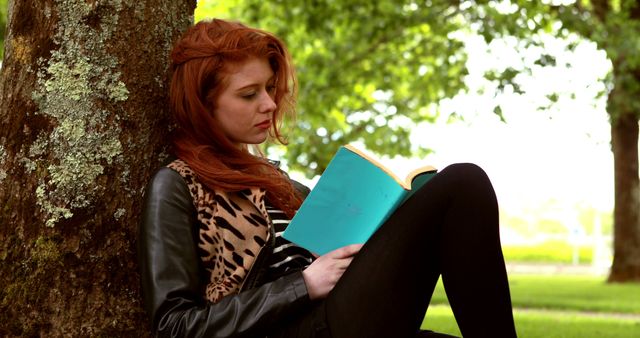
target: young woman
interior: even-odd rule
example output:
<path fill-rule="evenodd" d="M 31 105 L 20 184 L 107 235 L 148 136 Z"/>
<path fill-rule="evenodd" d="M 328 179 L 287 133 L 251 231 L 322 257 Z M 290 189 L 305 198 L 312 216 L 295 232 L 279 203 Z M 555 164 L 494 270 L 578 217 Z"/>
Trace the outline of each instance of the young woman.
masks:
<path fill-rule="evenodd" d="M 284 143 L 279 127 L 283 117 L 294 114 L 295 80 L 287 49 L 279 39 L 268 33 L 233 22 L 215 20 L 199 23 L 187 31 L 172 51 L 171 107 L 175 117 L 174 144 L 176 159 L 154 175 L 147 189 L 139 240 L 139 252 L 144 303 L 157 336 L 232 337 L 414 337 L 438 334 L 418 331 L 437 281 L 441 275 L 451 305 L 462 334 L 466 337 L 515 337 L 515 332 L 506 273 L 499 238 L 497 201 L 490 181 L 481 169 L 471 164 L 456 164 L 443 169 L 389 218 L 366 244 L 354 244 L 318 257 L 278 236 L 300 205 L 309 189 L 293 181 L 272 162 L 251 152 L 250 148 L 272 138 Z"/>

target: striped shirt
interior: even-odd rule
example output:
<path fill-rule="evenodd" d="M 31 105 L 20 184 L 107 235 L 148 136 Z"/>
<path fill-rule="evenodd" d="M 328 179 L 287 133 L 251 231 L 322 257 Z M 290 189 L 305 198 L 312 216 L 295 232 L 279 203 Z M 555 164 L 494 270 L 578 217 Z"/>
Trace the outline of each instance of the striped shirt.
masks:
<path fill-rule="evenodd" d="M 267 204 L 267 211 L 272 222 L 276 236 L 275 245 L 271 254 L 268 259 L 267 264 L 268 265 L 267 280 L 274 280 L 282 276 L 292 272 L 301 270 L 307 267 L 313 261 L 314 257 L 309 251 L 288 241 L 281 236 L 284 231 L 290 222 L 290 219 L 280 210 L 274 208 Z"/>

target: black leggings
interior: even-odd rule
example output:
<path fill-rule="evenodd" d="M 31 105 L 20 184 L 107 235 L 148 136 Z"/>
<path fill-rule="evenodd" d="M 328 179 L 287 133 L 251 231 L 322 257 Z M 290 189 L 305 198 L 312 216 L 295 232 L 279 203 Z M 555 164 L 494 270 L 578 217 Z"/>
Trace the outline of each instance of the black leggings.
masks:
<path fill-rule="evenodd" d="M 472 164 L 456 164 L 443 169 L 390 217 L 363 247 L 327 298 L 319 302 L 310 311 L 292 319 L 278 337 L 389 338 L 415 338 L 438 279 L 441 274 L 446 294 L 463 337 L 516 337 L 506 272 L 500 244 L 497 200 L 491 183 L 483 170 Z"/>

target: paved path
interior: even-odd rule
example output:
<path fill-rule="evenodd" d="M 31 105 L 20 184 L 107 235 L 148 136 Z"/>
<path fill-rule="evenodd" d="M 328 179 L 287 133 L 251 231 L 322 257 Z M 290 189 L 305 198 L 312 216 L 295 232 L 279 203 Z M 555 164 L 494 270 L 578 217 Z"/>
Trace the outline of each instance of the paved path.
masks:
<path fill-rule="evenodd" d="M 518 313 L 537 314 L 552 317 L 583 317 L 598 318 L 630 321 L 635 322 L 640 325 L 640 314 L 626 313 L 601 312 L 589 311 L 560 310 L 550 309 L 530 308 L 514 307 L 513 311 L 516 316 Z M 450 312 L 451 310 L 449 304 L 434 304 L 429 306 L 429 309 Z"/>
<path fill-rule="evenodd" d="M 556 317 L 558 316 L 583 317 L 611 319 L 622 320 L 627 320 L 636 322 L 640 325 L 640 314 L 628 313 L 599 312 L 591 311 L 558 310 L 547 309 L 529 308 L 524 308 L 516 307 L 514 309 L 514 313 L 526 313 L 539 314 Z"/>

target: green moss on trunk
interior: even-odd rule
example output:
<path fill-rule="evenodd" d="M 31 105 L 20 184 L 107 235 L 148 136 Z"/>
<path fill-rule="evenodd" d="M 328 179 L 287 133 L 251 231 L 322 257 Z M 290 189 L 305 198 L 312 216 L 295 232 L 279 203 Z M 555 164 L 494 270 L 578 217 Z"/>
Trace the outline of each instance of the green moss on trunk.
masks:
<path fill-rule="evenodd" d="M 48 276 L 52 276 L 55 270 L 63 268 L 63 256 L 58 247 L 61 240 L 43 236 L 30 243 L 24 243 L 16 236 L 11 236 L 8 240 L 11 245 L 6 246 L 7 250 L 0 257 L 1 264 L 11 267 L 11 282 L 2 289 L 1 296 L 2 302 L 0 306 L 0 321 L 4 323 L 12 323 L 8 332 L 0 331 L 0 335 L 15 336 L 37 336 L 46 324 L 47 312 L 39 312 L 35 318 L 21 322 L 15 322 L 16 309 L 13 305 L 25 303 L 34 306 L 51 297 L 52 282 Z M 49 280 L 49 283 L 44 283 L 43 280 Z M 25 254 L 23 248 L 27 249 Z"/>

